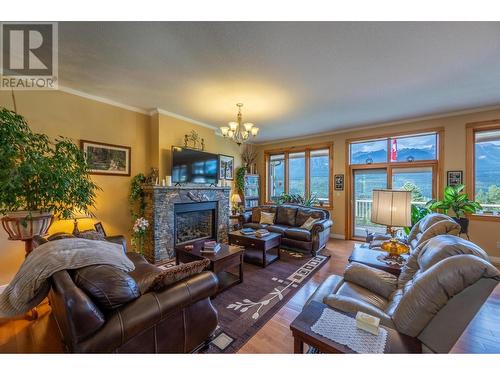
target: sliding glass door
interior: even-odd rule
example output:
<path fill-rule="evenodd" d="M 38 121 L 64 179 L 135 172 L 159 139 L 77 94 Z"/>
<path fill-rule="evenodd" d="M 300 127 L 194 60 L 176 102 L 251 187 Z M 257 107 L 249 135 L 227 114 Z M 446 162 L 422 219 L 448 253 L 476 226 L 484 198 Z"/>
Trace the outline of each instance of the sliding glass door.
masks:
<path fill-rule="evenodd" d="M 370 219 L 371 218 L 372 200 L 372 193 L 374 189 L 383 189 L 387 188 L 387 169 L 360 169 L 353 171 L 353 237 L 365 237 L 369 233 L 385 233 L 386 227 L 372 223 Z"/>

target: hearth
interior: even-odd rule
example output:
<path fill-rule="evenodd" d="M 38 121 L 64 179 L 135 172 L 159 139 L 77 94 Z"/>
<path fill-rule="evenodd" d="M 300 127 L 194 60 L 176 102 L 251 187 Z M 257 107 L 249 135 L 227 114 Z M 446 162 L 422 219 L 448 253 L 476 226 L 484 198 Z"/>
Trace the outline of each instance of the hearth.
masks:
<path fill-rule="evenodd" d="M 217 207 L 217 202 L 194 202 L 192 203 L 179 203 L 174 205 L 175 221 L 174 229 L 175 233 L 174 240 L 174 245 L 180 245 L 190 243 L 202 239 L 217 239 L 216 225 Z"/>

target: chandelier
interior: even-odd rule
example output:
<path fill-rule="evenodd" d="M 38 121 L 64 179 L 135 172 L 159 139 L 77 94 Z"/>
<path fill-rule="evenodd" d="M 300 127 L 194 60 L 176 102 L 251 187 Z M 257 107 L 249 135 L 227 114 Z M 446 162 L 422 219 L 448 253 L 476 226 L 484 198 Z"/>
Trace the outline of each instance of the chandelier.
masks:
<path fill-rule="evenodd" d="M 220 127 L 221 132 L 223 136 L 232 140 L 239 145 L 246 142 L 249 138 L 250 134 L 254 137 L 258 134 L 259 128 L 255 127 L 253 123 L 242 123 L 242 117 L 241 108 L 243 107 L 243 103 L 237 103 L 238 110 L 237 121 L 228 122 L 228 126 Z"/>

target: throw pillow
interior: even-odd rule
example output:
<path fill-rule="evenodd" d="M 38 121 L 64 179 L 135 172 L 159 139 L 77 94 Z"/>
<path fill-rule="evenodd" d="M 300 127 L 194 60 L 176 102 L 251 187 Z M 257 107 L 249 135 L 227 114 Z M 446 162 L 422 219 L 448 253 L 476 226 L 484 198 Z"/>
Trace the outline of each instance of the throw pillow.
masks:
<path fill-rule="evenodd" d="M 103 241 L 105 240 L 105 236 L 101 233 L 98 232 L 94 230 L 85 230 L 87 231 L 78 232 L 80 233 L 76 234 L 76 237 L 85 239 L 94 240 L 98 240 Z"/>
<path fill-rule="evenodd" d="M 117 268 L 107 265 L 92 265 L 75 270 L 73 276 L 75 284 L 81 289 L 100 307 L 105 310 L 111 310 L 116 308 L 137 298 L 141 295 L 138 287 L 134 279 L 125 272 Z"/>
<path fill-rule="evenodd" d="M 194 275 L 201 273 L 202 271 L 210 265 L 210 261 L 207 259 L 191 262 L 175 266 L 167 269 L 157 275 L 148 291 L 161 291 L 166 287 L 170 285 Z"/>
<path fill-rule="evenodd" d="M 274 224 L 274 220 L 275 214 L 271 212 L 264 212 L 262 211 L 261 213 L 260 224 L 267 224 L 271 225 Z"/>
<path fill-rule="evenodd" d="M 319 219 L 314 219 L 316 218 L 309 217 L 301 227 L 301 228 L 309 230 L 311 230 L 313 226 Z"/>

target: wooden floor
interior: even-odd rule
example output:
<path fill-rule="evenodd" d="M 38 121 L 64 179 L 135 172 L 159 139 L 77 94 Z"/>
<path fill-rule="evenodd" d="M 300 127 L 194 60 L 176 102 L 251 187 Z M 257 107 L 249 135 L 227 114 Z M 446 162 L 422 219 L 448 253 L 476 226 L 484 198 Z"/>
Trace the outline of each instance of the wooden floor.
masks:
<path fill-rule="evenodd" d="M 342 274 L 353 246 L 354 241 L 332 240 L 328 243 L 327 250 L 331 256 L 329 263 L 316 273 L 270 321 L 240 349 L 239 353 L 293 353 L 293 340 L 288 326 L 298 314 L 307 299 L 323 280 L 331 274 Z M 63 351 L 54 321 L 51 317 L 49 303 L 43 303 L 39 308 L 40 318 L 32 322 L 22 319 L 4 321 L 0 320 L 0 353 L 58 353 Z M 494 291 L 486 303 L 465 331 L 453 349 L 452 353 L 500 353 L 500 285 Z"/>

